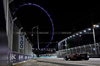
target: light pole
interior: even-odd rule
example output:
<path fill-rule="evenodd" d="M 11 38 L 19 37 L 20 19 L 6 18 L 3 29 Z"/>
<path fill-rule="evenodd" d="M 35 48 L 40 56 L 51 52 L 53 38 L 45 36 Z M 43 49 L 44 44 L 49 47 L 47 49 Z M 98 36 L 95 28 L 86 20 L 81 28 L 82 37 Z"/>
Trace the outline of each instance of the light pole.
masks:
<path fill-rule="evenodd" d="M 38 30 L 38 26 L 36 26 L 32 28 L 32 37 L 33 35 L 33 29 L 37 28 L 37 39 L 38 51 L 38 58 L 39 56 L 39 37 Z"/>
<path fill-rule="evenodd" d="M 11 50 L 13 50 L 13 33 L 14 31 L 13 31 L 13 28 L 14 28 L 14 22 L 15 22 L 15 20 L 17 20 L 17 17 L 15 17 L 14 19 L 12 19 L 12 29 L 11 29 L 11 34 L 12 34 L 12 36 L 11 35 L 10 48 L 11 48 Z M 7 28 L 7 35 L 8 35 L 8 28 Z M 7 24 L 8 24 L 8 23 Z M 8 25 L 7 26 L 8 26 Z"/>
<path fill-rule="evenodd" d="M 67 49 L 67 40 L 65 40 L 65 49 Z"/>
<path fill-rule="evenodd" d="M 97 27 L 99 27 L 99 25 L 93 25 L 93 29 L 92 27 L 93 31 L 93 36 L 95 49 L 95 54 L 97 54 L 96 43 L 95 32 L 94 28 Z"/>

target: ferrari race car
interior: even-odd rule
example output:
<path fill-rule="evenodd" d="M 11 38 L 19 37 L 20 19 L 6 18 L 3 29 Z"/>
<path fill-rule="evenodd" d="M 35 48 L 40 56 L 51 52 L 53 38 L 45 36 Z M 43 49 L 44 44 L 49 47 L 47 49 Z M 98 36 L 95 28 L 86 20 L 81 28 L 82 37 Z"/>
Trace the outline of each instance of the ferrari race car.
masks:
<path fill-rule="evenodd" d="M 72 55 L 67 55 L 63 58 L 66 60 L 89 60 L 89 55 L 87 54 L 74 54 Z"/>

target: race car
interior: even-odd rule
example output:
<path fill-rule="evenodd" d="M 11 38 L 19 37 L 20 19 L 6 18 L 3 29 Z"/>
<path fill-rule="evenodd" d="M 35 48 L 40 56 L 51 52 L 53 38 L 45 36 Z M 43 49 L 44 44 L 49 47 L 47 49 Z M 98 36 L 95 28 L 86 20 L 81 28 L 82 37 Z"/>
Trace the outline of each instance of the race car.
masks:
<path fill-rule="evenodd" d="M 67 55 L 63 58 L 66 60 L 89 60 L 89 55 L 87 54 L 74 54 L 72 55 Z"/>

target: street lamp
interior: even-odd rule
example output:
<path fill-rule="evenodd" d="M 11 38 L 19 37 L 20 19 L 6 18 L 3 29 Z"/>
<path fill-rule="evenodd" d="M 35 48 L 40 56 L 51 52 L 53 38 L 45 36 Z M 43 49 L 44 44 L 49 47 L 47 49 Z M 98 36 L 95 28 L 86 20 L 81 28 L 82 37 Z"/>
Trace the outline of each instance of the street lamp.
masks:
<path fill-rule="evenodd" d="M 30 36 L 33 36 L 33 29 L 34 29 L 38 26 L 36 26 L 32 28 L 32 35 Z"/>
<path fill-rule="evenodd" d="M 79 32 L 79 34 L 82 34 L 82 32 Z"/>
<path fill-rule="evenodd" d="M 13 49 L 13 31 L 14 33 L 13 29 L 15 20 L 17 20 L 17 18 L 16 16 L 13 20 L 12 18 L 12 29 L 11 34 L 12 32 L 11 42 L 10 45 L 12 51 Z M 8 34 L 8 27 L 7 29 L 7 36 Z M 7 22 L 7 24 L 8 24 L 8 23 Z"/>
<path fill-rule="evenodd" d="M 86 30 L 82 31 L 85 32 L 86 32 Z"/>
<path fill-rule="evenodd" d="M 38 26 L 36 26 L 32 28 L 32 35 L 30 36 L 33 36 L 33 29 L 37 28 L 37 39 L 38 51 L 38 58 L 39 56 L 39 37 L 38 30 Z"/>
<path fill-rule="evenodd" d="M 67 49 L 67 40 L 65 40 L 65 49 Z"/>
<path fill-rule="evenodd" d="M 88 28 L 88 31 L 91 31 L 91 28 Z"/>
<path fill-rule="evenodd" d="M 95 49 L 95 54 L 97 54 L 96 43 L 95 32 L 94 28 L 99 27 L 99 25 L 93 25 L 93 29 L 92 27 L 93 31 L 93 36 Z"/>
<path fill-rule="evenodd" d="M 72 36 L 75 37 L 75 35 Z"/>
<path fill-rule="evenodd" d="M 77 36 L 80 34 L 76 33 Z"/>

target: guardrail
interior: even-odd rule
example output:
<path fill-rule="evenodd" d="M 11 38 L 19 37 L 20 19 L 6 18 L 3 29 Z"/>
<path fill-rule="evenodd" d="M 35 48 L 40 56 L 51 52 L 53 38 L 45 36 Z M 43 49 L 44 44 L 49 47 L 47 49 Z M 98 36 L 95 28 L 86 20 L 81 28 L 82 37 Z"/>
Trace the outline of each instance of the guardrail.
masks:
<path fill-rule="evenodd" d="M 58 57 L 62 57 L 66 54 L 70 54 L 71 56 L 71 54 L 82 53 L 86 53 L 90 55 L 90 57 L 100 57 L 100 43 L 96 43 L 96 45 L 92 44 L 91 44 L 80 46 L 75 47 L 61 50 L 57 51 L 56 53 Z M 96 47 L 95 48 L 95 46 L 96 46 Z M 95 52 L 96 52 L 96 53 L 95 54 Z"/>

